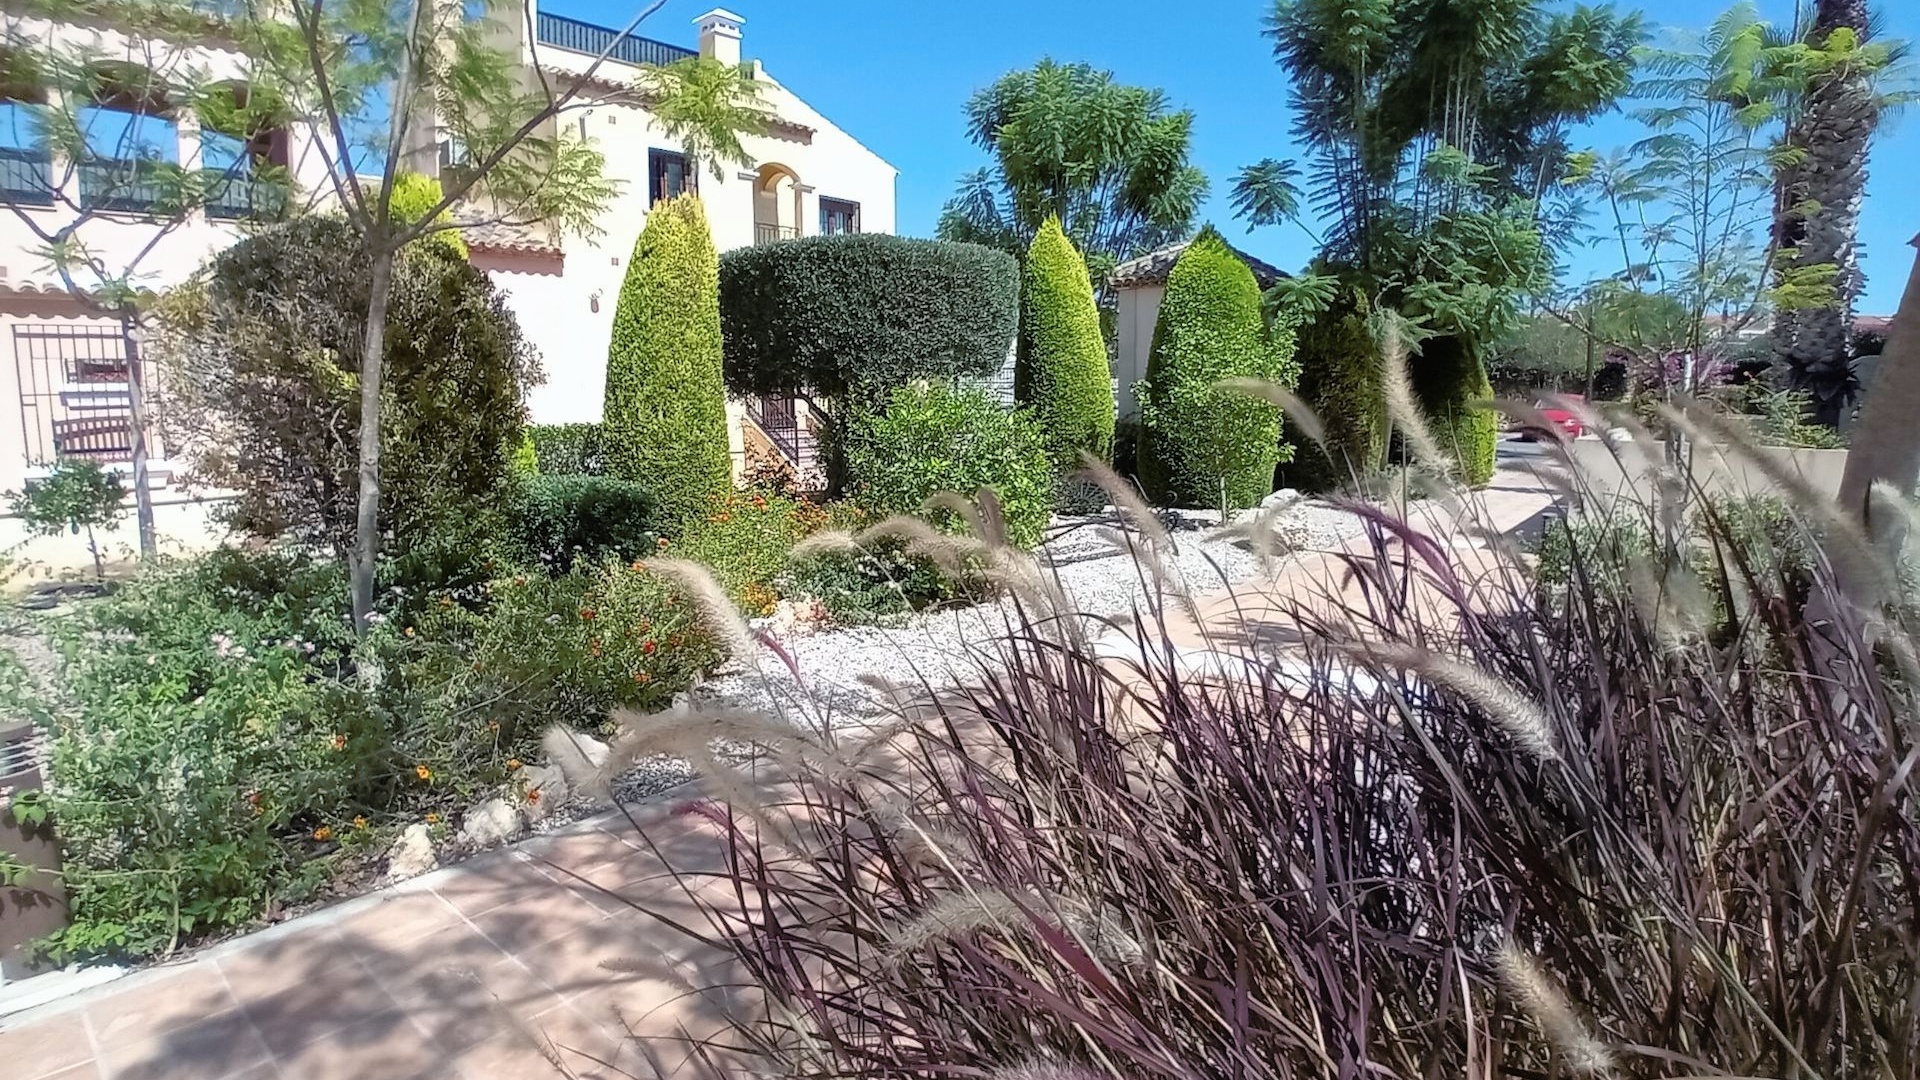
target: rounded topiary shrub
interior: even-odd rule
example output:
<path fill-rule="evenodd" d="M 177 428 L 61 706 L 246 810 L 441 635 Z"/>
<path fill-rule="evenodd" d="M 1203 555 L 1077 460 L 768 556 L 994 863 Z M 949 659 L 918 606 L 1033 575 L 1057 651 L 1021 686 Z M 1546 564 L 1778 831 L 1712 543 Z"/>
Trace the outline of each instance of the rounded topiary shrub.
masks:
<path fill-rule="evenodd" d="M 1233 509 L 1256 504 L 1270 492 L 1275 467 L 1290 451 L 1283 445 L 1280 411 L 1271 403 L 1218 386 L 1223 379 L 1247 378 L 1293 385 L 1297 375 L 1290 327 L 1271 334 L 1263 316 L 1261 291 L 1251 271 L 1214 230 L 1204 229 L 1171 269 L 1157 320 L 1147 373 L 1138 388 L 1142 425 L 1137 467 L 1149 496 L 1162 504 Z"/>
<path fill-rule="evenodd" d="M 663 523 L 670 524 L 703 512 L 710 498 L 731 488 L 731 473 L 719 313 L 717 257 L 700 199 L 685 195 L 655 205 L 635 246 L 615 315 L 607 369 L 602 437 L 608 475 L 640 484 L 652 497 Z"/>
<path fill-rule="evenodd" d="M 1030 408 L 1045 434 L 1057 470 L 1064 474 L 1079 467 L 1082 452 L 1110 461 L 1115 427 L 1115 401 L 1100 317 L 1083 257 L 1062 230 L 1057 218 L 1049 217 L 1036 233 L 1023 267 L 1021 345 L 1015 372 L 1016 399 Z"/>
<path fill-rule="evenodd" d="M 523 478 L 514 516 L 515 536 L 523 557 L 551 572 L 565 572 L 580 558 L 597 563 L 611 556 L 625 562 L 656 551 L 653 498 L 645 486 L 629 481 L 590 475 L 536 475 Z"/>
<path fill-rule="evenodd" d="M 1018 266 L 1011 256 L 984 246 L 874 234 L 815 237 L 730 251 L 721 260 L 721 313 L 725 332 L 727 385 L 736 394 L 777 396 L 800 392 L 853 404 L 856 398 L 876 399 L 908 380 L 990 375 L 1004 365 L 1018 325 Z"/>
<path fill-rule="evenodd" d="M 1282 482 L 1309 491 L 1329 491 L 1377 472 L 1384 464 L 1388 440 L 1388 421 L 1383 379 L 1383 360 L 1369 320 L 1366 300 L 1356 291 L 1342 302 L 1316 314 L 1297 330 L 1297 352 L 1300 371 L 1298 396 L 1318 417 L 1325 431 L 1325 447 L 1298 437 L 1295 459 L 1282 470 Z"/>
<path fill-rule="evenodd" d="M 1009 542 L 1026 549 L 1039 543 L 1050 515 L 1051 467 L 1042 430 L 1024 410 L 1006 410 L 983 389 L 937 381 L 914 381 L 894 390 L 883 410 L 864 408 L 855 414 L 847 429 L 845 450 L 854 501 L 876 516 L 922 513 L 929 497 L 947 490 L 972 498 L 982 486 L 993 489 L 1002 505 Z M 956 529 L 961 525 L 950 513 L 939 512 L 932 519 L 943 528 Z"/>
<path fill-rule="evenodd" d="M 1409 358 L 1411 386 L 1440 450 L 1452 458 L 1461 480 L 1473 488 L 1483 486 L 1491 479 L 1495 462 L 1497 431 L 1496 413 L 1484 404 L 1492 398 L 1492 390 L 1480 354 L 1467 337 L 1447 334 L 1425 340 L 1419 355 Z"/>
<path fill-rule="evenodd" d="M 203 483 L 235 492 L 230 511 L 234 526 L 263 537 L 288 536 L 344 554 L 354 535 L 357 493 L 360 359 L 370 302 L 370 258 L 360 233 L 344 219 L 313 216 L 262 230 L 216 256 L 202 276 L 166 297 L 150 342 L 168 398 L 167 431 Z M 525 391 L 541 377 L 537 358 L 487 275 L 439 244 L 415 244 L 403 251 L 395 267 L 386 323 L 379 522 L 394 554 L 424 549 L 432 538 L 470 549 L 510 499 L 510 461 L 523 436 Z"/>

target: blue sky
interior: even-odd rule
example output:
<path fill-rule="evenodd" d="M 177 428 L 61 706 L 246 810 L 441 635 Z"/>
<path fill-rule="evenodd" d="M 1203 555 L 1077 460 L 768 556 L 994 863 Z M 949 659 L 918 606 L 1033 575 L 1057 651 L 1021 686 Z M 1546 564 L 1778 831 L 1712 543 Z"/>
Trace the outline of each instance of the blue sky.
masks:
<path fill-rule="evenodd" d="M 1213 181 L 1213 194 L 1202 214 L 1248 252 L 1291 270 L 1301 264 L 1314 246 L 1298 228 L 1264 228 L 1248 234 L 1225 201 L 1228 184 L 1240 166 L 1267 156 L 1290 157 L 1287 82 L 1259 32 L 1264 0 L 1050 0 L 969 0 L 965 3 L 923 0 L 732 0 L 730 6 L 745 17 L 745 52 L 816 108 L 899 168 L 897 228 L 907 235 L 929 235 L 960 174 L 986 163 L 964 137 L 961 106 L 971 93 L 1003 73 L 1047 56 L 1111 69 L 1122 81 L 1163 88 L 1173 103 L 1196 113 L 1195 161 Z M 1913 258 L 1905 244 L 1920 227 L 1920 115 L 1919 111 L 1898 122 L 1876 145 L 1862 229 L 1867 290 L 1858 308 L 1865 314 L 1892 311 Z M 672 0 L 640 30 L 645 35 L 690 46 L 696 36 L 690 20 L 711 6 L 698 0 Z M 1662 0 L 1641 5 L 1661 25 L 1704 26 L 1726 5 L 1708 0 Z M 636 9 L 623 0 L 550 0 L 545 9 L 607 25 L 623 25 Z M 1617 116 L 1597 123 L 1588 138 L 1595 149 L 1621 148 L 1636 138 L 1637 125 Z M 1879 0 L 1897 37 L 1920 38 L 1920 2 Z M 1790 17 L 1790 0 L 1761 0 L 1762 15 L 1780 21 Z M 1596 254 L 1592 271 L 1603 272 L 1607 264 Z"/>

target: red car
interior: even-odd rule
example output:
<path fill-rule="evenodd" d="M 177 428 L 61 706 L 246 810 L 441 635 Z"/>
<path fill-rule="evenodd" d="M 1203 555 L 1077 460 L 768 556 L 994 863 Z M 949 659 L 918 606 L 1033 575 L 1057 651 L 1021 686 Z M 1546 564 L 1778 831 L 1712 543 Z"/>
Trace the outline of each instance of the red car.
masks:
<path fill-rule="evenodd" d="M 1562 438 L 1575 440 L 1583 433 L 1584 427 L 1578 416 L 1570 410 L 1561 406 L 1558 402 L 1563 401 L 1579 402 L 1584 400 L 1580 395 L 1562 395 L 1557 397 L 1539 400 L 1536 405 L 1542 419 L 1555 426 Z M 1524 441 L 1536 441 L 1547 433 L 1536 425 L 1523 422 L 1519 431 L 1519 438 Z"/>

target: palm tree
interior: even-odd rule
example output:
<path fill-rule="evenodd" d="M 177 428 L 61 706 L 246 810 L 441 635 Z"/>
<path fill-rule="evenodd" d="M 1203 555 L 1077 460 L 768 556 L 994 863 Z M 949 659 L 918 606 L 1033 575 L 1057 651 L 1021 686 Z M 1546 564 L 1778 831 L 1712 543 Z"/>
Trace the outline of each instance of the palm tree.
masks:
<path fill-rule="evenodd" d="M 1878 22 L 1866 0 L 1817 0 L 1793 58 L 1798 92 L 1789 103 L 1789 122 L 1776 174 L 1773 240 L 1776 271 L 1776 312 L 1772 333 L 1773 348 L 1796 388 L 1810 392 L 1814 420 L 1837 426 L 1852 386 L 1848 347 L 1854 305 L 1864 282 L 1858 263 L 1857 234 L 1871 141 L 1883 111 L 1902 99 L 1883 91 L 1882 78 L 1904 55 L 1904 43 L 1875 43 Z"/>

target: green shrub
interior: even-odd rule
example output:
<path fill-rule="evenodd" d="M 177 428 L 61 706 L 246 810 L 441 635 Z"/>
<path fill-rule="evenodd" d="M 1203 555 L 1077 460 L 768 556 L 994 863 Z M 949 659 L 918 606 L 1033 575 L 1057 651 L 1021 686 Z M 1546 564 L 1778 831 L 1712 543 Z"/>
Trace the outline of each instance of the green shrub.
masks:
<path fill-rule="evenodd" d="M 524 479 L 515 517 L 517 542 L 524 559 L 552 573 L 564 572 L 581 558 L 597 564 L 607 558 L 629 561 L 655 552 L 657 540 L 652 496 L 642 484 L 606 477 L 581 475 L 539 475 Z"/>
<path fill-rule="evenodd" d="M 677 521 L 701 513 L 709 497 L 729 489 L 732 474 L 725 403 L 716 257 L 702 205 L 696 196 L 688 195 L 656 204 L 635 246 L 614 320 L 606 379 L 604 438 L 608 474 L 644 485 L 652 496 L 663 521 Z"/>
<path fill-rule="evenodd" d="M 1209 506 L 1231 509 L 1256 504 L 1272 490 L 1275 466 L 1292 453 L 1283 444 L 1279 408 L 1267 402 L 1216 386 L 1227 378 L 1247 378 L 1292 385 L 1298 377 L 1290 326 L 1271 334 L 1263 317 L 1260 289 L 1250 270 L 1216 233 L 1208 228 L 1182 254 L 1169 275 L 1157 322 L 1146 377 L 1138 387 L 1143 433 L 1138 453 L 1141 478 L 1150 497 L 1166 505 Z"/>
<path fill-rule="evenodd" d="M 1044 431 L 1057 473 L 1066 475 L 1080 468 L 1082 451 L 1106 462 L 1112 454 L 1115 420 L 1115 404 L 1111 374 L 1098 311 L 1084 259 L 1063 232 L 1057 218 L 1049 217 L 1034 237 L 1023 266 L 1021 346 L 1015 371 L 1015 397 L 1029 408 Z"/>
<path fill-rule="evenodd" d="M 884 624 L 953 600 L 971 591 L 968 583 L 956 582 L 925 556 L 909 554 L 903 540 L 877 539 L 859 551 L 820 552 L 795 559 L 775 581 L 782 596 L 813 599 L 824 606 L 835 624 L 845 626 Z"/>
<path fill-rule="evenodd" d="M 724 589 L 747 614 L 758 616 L 770 613 L 779 596 L 774 581 L 786 565 L 791 549 L 799 540 L 827 523 L 826 511 L 804 499 L 756 491 L 730 491 L 712 498 L 703 515 L 688 521 L 671 548 L 679 556 L 700 562 L 711 568 Z"/>
<path fill-rule="evenodd" d="M 1426 339 L 1418 356 L 1409 357 L 1410 380 L 1419 406 L 1441 451 L 1453 458 L 1460 479 L 1470 487 L 1485 486 L 1494 471 L 1498 426 L 1496 412 L 1482 404 L 1492 398 L 1492 390 L 1476 347 L 1464 336 L 1446 335 Z"/>
<path fill-rule="evenodd" d="M 431 813 L 443 819 L 508 781 L 551 723 L 600 728 L 614 707 L 659 708 L 718 657 L 688 601 L 650 572 L 613 562 L 560 575 L 505 576 L 451 589 L 382 588 L 369 636 L 356 642 L 348 628 L 346 575 L 338 563 L 288 549 L 248 554 L 224 548 L 188 562 L 166 562 L 59 624 L 62 661 L 50 696 L 51 806 L 64 842 L 71 923 L 46 943 L 52 955 L 150 955 L 259 918 L 273 903 L 297 900 L 373 851 L 392 828 Z"/>
<path fill-rule="evenodd" d="M 816 237 L 731 251 L 721 258 L 721 311 L 725 331 L 727 384 L 735 394 L 777 396 L 801 391 L 854 404 L 876 399 L 908 380 L 990 375 L 1004 364 L 1017 330 L 1019 271 L 1012 256 L 977 245 L 905 238 L 882 233 Z"/>
<path fill-rule="evenodd" d="M 170 296 L 162 306 L 153 349 L 169 396 L 168 422 L 201 482 L 235 492 L 233 524 L 269 539 L 286 534 L 344 555 L 353 538 L 357 499 L 360 355 L 369 303 L 369 258 L 359 233 L 344 220 L 316 215 L 258 232 L 216 256 L 203 278 Z M 380 519 L 393 548 L 406 549 L 441 531 L 472 540 L 493 528 L 512 493 L 508 463 L 523 434 L 525 393 L 541 377 L 537 359 L 487 275 L 435 245 L 416 245 L 403 252 L 396 267 L 387 321 L 383 399 Z"/>
<path fill-rule="evenodd" d="M 602 425 L 593 423 L 569 423 L 554 425 L 528 425 L 527 431 L 534 445 L 540 471 L 552 475 L 605 475 L 606 461 Z"/>
<path fill-rule="evenodd" d="M 402 173 L 396 176 L 388 202 L 390 214 L 394 221 L 407 225 L 420 221 L 444 199 L 444 189 L 437 178 L 414 173 Z M 443 229 L 426 234 L 422 242 L 437 245 L 457 258 L 468 259 L 469 247 L 456 229 Z M 435 219 L 435 225 L 451 225 L 454 219 L 450 208 L 442 211 Z"/>
<path fill-rule="evenodd" d="M 1049 517 L 1052 474 L 1044 436 L 1029 414 L 1004 409 L 983 389 L 922 381 L 901 386 L 891 396 L 883 413 L 868 409 L 856 414 L 848 429 L 846 452 L 853 497 L 861 507 L 878 516 L 922 513 L 927 499 L 949 490 L 972 498 L 981 487 L 992 488 L 1000 499 L 1010 542 L 1030 549 L 1040 541 Z M 960 525 L 949 512 L 934 513 L 933 521 L 950 530 Z"/>
<path fill-rule="evenodd" d="M 1343 302 L 1317 314 L 1297 331 L 1297 352 L 1300 370 L 1298 396 L 1317 415 L 1325 430 L 1326 442 L 1324 449 L 1295 432 L 1296 456 L 1282 471 L 1283 482 L 1310 491 L 1327 491 L 1375 474 L 1384 466 L 1388 440 L 1388 425 L 1381 354 L 1369 322 L 1367 300 L 1355 291 Z"/>

